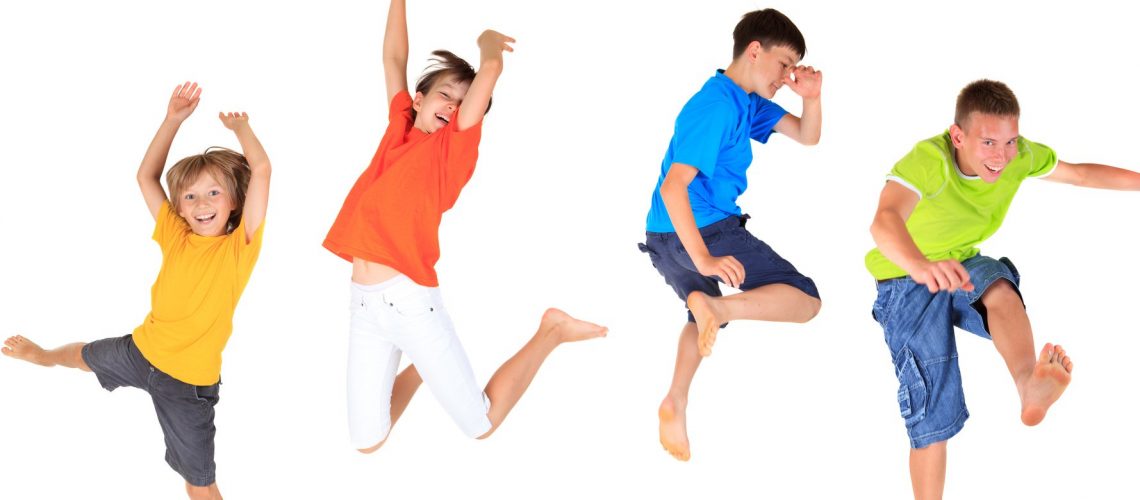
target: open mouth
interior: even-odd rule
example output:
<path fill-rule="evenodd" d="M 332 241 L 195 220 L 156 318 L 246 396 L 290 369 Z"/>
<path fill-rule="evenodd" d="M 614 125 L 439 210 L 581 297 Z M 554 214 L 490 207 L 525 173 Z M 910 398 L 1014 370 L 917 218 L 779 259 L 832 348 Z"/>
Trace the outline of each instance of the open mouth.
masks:
<path fill-rule="evenodd" d="M 193 217 L 199 223 L 203 225 L 207 225 L 214 221 L 216 217 L 216 213 L 214 214 L 209 214 L 197 215 Z"/>
<path fill-rule="evenodd" d="M 436 117 L 445 127 L 450 121 L 448 117 L 437 113 Z"/>
<path fill-rule="evenodd" d="M 999 174 L 1003 171 L 1004 167 L 1005 166 L 997 167 L 993 167 L 989 165 L 983 163 L 983 167 L 990 171 L 990 172 L 995 174 Z"/>

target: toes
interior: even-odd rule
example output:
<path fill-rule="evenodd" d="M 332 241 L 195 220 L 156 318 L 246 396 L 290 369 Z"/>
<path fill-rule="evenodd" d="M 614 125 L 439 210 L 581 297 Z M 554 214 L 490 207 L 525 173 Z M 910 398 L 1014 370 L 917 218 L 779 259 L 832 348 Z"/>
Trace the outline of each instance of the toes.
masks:
<path fill-rule="evenodd" d="M 1047 363 L 1051 361 L 1053 355 L 1054 347 L 1051 343 L 1046 343 L 1041 352 L 1039 356 L 1039 362 L 1043 363 Z"/>
<path fill-rule="evenodd" d="M 10 356 L 14 352 L 12 348 L 6 347 L 2 347 L 0 350 L 4 355 L 8 355 Z"/>

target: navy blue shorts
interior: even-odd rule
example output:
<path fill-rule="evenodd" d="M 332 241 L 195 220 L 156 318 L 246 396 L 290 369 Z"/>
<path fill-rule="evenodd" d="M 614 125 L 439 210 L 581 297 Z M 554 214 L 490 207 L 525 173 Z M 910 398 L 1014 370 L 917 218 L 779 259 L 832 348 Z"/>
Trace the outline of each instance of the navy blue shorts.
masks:
<path fill-rule="evenodd" d="M 882 325 L 900 385 L 897 393 L 900 412 L 905 424 L 912 448 L 921 448 L 950 439 L 962 429 L 969 415 L 965 402 L 954 332 L 954 326 L 992 341 L 981 298 L 992 285 L 1001 280 L 1009 281 L 1016 291 L 1021 278 L 1011 261 L 1005 258 L 997 260 L 979 255 L 962 262 L 974 287 L 973 291 L 940 291 L 932 295 L 926 286 L 917 283 L 908 276 L 878 282 L 878 295 L 871 314 Z"/>
<path fill-rule="evenodd" d="M 194 386 L 175 379 L 151 365 L 140 353 L 130 334 L 123 337 L 103 339 L 86 344 L 81 351 L 83 360 L 95 374 L 100 384 L 108 391 L 125 386 L 140 388 L 151 395 L 166 444 L 166 462 L 190 484 L 196 486 L 208 486 L 215 482 L 214 441 L 215 434 L 214 407 L 219 399 L 220 382 L 211 386 Z"/>
<path fill-rule="evenodd" d="M 749 215 L 729 217 L 698 229 L 711 255 L 717 257 L 732 255 L 741 263 L 745 270 L 745 279 L 739 290 L 746 291 L 777 283 L 790 285 L 815 298 L 820 298 L 819 293 L 813 281 L 799 272 L 765 243 L 752 235 L 744 227 Z M 699 273 L 675 232 L 664 233 L 646 232 L 646 243 L 638 245 L 642 252 L 648 253 L 654 266 L 683 302 L 691 292 L 698 291 L 716 297 L 722 296 L 719 286 L 720 278 L 704 276 Z M 688 312 L 688 321 L 695 322 L 693 315 Z"/>

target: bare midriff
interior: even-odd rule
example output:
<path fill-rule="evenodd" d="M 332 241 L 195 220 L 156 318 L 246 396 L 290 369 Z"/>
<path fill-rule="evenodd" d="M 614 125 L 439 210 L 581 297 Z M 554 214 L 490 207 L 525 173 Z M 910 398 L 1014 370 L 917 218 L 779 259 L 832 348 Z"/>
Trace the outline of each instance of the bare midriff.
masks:
<path fill-rule="evenodd" d="M 354 257 L 353 264 L 352 281 L 362 285 L 371 285 L 380 283 L 402 274 L 400 271 L 386 265 Z"/>

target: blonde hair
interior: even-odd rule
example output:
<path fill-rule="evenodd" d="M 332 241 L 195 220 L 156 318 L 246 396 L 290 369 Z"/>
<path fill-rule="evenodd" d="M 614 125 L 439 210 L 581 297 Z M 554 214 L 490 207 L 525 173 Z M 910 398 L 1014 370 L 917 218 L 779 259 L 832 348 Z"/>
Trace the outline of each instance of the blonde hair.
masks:
<path fill-rule="evenodd" d="M 177 214 L 180 210 L 181 193 L 204 174 L 208 174 L 221 184 L 234 206 L 227 223 L 227 233 L 231 232 L 240 224 L 245 197 L 251 174 L 247 161 L 243 155 L 230 149 L 219 147 L 211 147 L 201 154 L 190 156 L 179 161 L 168 170 L 166 177 L 171 206 Z"/>

